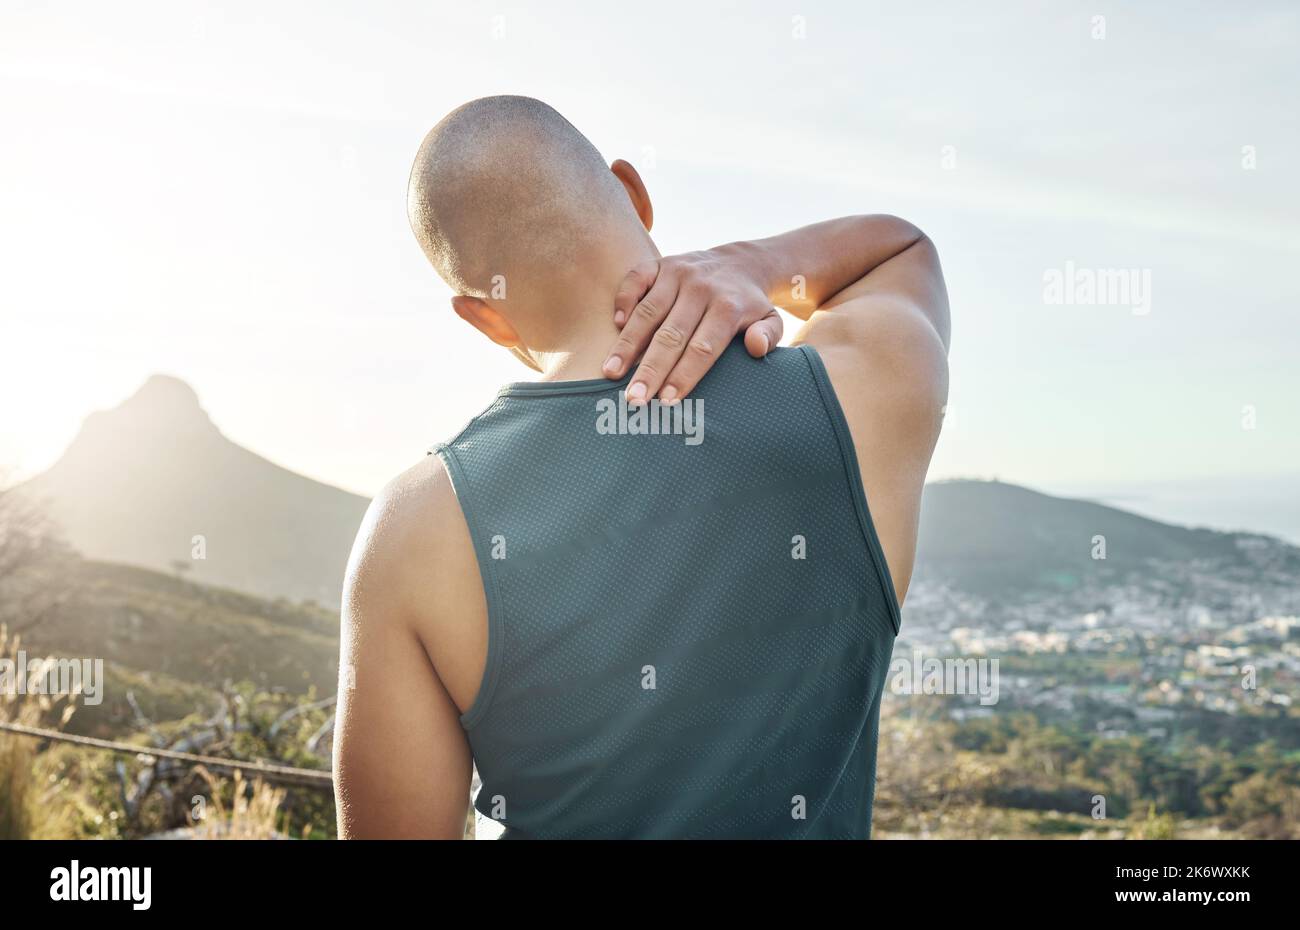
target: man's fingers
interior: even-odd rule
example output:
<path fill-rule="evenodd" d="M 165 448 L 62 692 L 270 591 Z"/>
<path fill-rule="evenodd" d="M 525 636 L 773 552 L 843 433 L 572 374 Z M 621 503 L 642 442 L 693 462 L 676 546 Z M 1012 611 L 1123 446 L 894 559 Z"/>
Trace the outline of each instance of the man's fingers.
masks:
<path fill-rule="evenodd" d="M 654 333 L 672 308 L 673 300 L 677 300 L 677 279 L 674 273 L 665 272 L 657 275 L 649 293 L 634 302 L 627 313 L 627 320 L 602 368 L 605 377 L 620 377 L 645 349 Z"/>
<path fill-rule="evenodd" d="M 778 345 L 783 334 L 783 321 L 779 313 L 774 308 L 769 314 L 748 327 L 745 334 L 745 346 L 750 355 L 758 359 L 765 356 L 770 350 Z"/>
<path fill-rule="evenodd" d="M 679 361 L 669 375 L 660 393 L 660 400 L 665 403 L 673 403 L 685 397 L 715 363 L 734 337 L 734 322 L 728 315 L 714 312 L 712 306 L 695 332 L 689 339 Z"/>
<path fill-rule="evenodd" d="M 672 273 L 665 272 L 657 275 L 649 291 L 635 301 L 626 312 L 626 320 L 621 333 L 603 367 L 603 373 L 610 378 L 620 378 L 628 368 L 645 350 L 656 330 L 668 315 L 677 297 L 677 279 Z"/>
<path fill-rule="evenodd" d="M 687 289 L 680 292 L 666 320 L 656 330 L 627 389 L 627 401 L 632 404 L 645 403 L 654 398 L 670 372 L 677 363 L 704 314 L 706 296 L 695 290 Z"/>
<path fill-rule="evenodd" d="M 629 404 L 647 403 L 658 395 L 666 403 L 677 402 L 693 389 L 723 353 L 737 332 L 743 332 L 747 349 L 753 357 L 764 357 L 783 336 L 783 321 L 764 294 L 731 265 L 682 257 L 645 261 L 631 270 L 619 285 L 615 298 L 614 318 L 621 332 L 602 368 L 608 378 L 620 378 L 636 366 L 626 394 Z"/>
<path fill-rule="evenodd" d="M 646 294 L 654 284 L 659 270 L 659 263 L 655 259 L 638 264 L 625 276 L 616 293 L 614 304 L 614 319 L 615 325 L 622 327 L 634 307 Z"/>

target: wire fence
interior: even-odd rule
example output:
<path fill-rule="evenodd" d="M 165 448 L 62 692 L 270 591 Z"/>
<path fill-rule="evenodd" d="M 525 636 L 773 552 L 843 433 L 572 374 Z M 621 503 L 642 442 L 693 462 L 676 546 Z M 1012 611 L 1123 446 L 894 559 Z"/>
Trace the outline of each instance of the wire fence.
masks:
<path fill-rule="evenodd" d="M 163 758 L 204 766 L 214 771 L 230 773 L 240 771 L 246 776 L 257 776 L 267 782 L 313 788 L 324 791 L 333 791 L 332 773 L 326 771 L 209 756 L 162 748 L 144 747 L 139 745 L 65 733 L 59 731 L 0 721 L 0 731 L 28 737 L 66 743 L 87 748 L 153 758 Z"/>

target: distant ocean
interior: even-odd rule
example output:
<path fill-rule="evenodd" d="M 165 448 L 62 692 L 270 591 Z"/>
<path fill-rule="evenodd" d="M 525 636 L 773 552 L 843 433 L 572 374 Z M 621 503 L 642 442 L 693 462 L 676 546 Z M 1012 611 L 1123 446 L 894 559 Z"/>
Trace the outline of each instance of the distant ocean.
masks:
<path fill-rule="evenodd" d="M 1165 522 L 1195 527 L 1259 533 L 1278 537 L 1300 546 L 1300 473 L 1292 477 L 1250 477 L 1131 482 L 1075 483 L 1030 486 L 1049 494 L 1091 500 Z"/>

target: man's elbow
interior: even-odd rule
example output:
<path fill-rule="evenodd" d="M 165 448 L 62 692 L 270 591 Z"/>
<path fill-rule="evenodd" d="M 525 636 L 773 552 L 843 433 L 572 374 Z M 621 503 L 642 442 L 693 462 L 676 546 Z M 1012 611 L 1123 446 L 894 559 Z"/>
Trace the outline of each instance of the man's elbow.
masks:
<path fill-rule="evenodd" d="M 932 324 L 946 351 L 950 347 L 951 331 L 951 322 L 949 298 L 937 247 L 928 235 L 923 234 L 911 248 L 916 252 L 924 270 L 926 281 L 926 294 L 919 303 L 922 311 Z"/>

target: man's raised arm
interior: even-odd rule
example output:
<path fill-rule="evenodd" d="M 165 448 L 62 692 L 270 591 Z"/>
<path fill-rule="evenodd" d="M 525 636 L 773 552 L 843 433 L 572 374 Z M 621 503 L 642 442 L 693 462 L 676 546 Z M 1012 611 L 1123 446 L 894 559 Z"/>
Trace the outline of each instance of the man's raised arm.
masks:
<path fill-rule="evenodd" d="M 941 275 L 933 247 L 916 226 L 890 215 L 840 217 L 764 239 L 732 243 L 711 249 L 643 263 L 629 272 L 615 299 L 615 322 L 624 328 L 604 369 L 608 377 L 620 377 L 641 357 L 628 390 L 629 402 L 640 403 L 657 396 L 666 403 L 679 399 L 691 391 L 737 333 L 744 331 L 747 350 L 756 357 L 764 354 L 781 339 L 782 325 L 774 304 L 806 320 L 817 311 L 841 307 L 851 311 L 847 297 L 871 291 L 898 290 L 897 297 L 911 301 L 946 347 L 949 333 L 947 302 Z M 906 275 L 871 275 L 891 260 L 912 251 Z"/>

